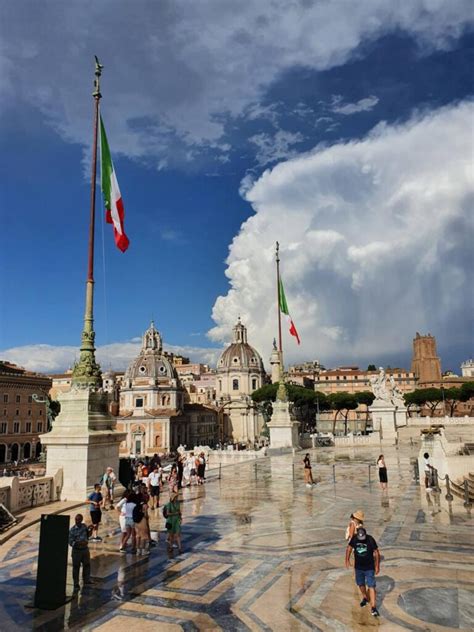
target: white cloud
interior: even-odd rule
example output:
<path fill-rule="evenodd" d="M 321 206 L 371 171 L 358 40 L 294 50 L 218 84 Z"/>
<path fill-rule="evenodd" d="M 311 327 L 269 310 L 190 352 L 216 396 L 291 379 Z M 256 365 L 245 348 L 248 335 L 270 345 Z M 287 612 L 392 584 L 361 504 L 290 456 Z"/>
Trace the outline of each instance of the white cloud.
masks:
<path fill-rule="evenodd" d="M 243 2 L 237 12 L 233 0 L 210 0 L 204 3 L 179 0 L 137 4 L 131 0 L 106 0 L 63 3 L 59 11 L 57 1 L 47 0 L 40 3 L 3 3 L 0 64 L 2 70 L 0 106 L 26 102 L 39 109 L 65 140 L 88 147 L 91 141 L 91 108 L 92 52 L 98 52 L 105 66 L 102 83 L 104 119 L 113 151 L 135 158 L 152 158 L 158 169 L 194 160 L 202 147 L 211 148 L 214 154 L 227 153 L 217 141 L 223 137 L 227 119 L 247 114 L 275 119 L 274 107 L 260 105 L 268 87 L 288 69 L 302 67 L 323 70 L 342 64 L 365 42 L 392 31 L 402 30 L 414 36 L 421 47 L 429 50 L 447 48 L 473 19 L 471 0 L 442 1 L 418 0 L 397 3 L 392 0 L 338 0 L 331 2 Z M 104 41 L 104 23 L 113 37 Z"/>
<path fill-rule="evenodd" d="M 437 335 L 439 344 L 469 344 L 473 324 L 468 321 L 474 311 L 470 281 L 473 266 L 471 213 L 474 193 L 472 170 L 472 102 L 466 102 L 419 116 L 400 126 L 378 125 L 365 139 L 321 148 L 282 163 L 253 181 L 249 176 L 241 191 L 256 213 L 245 222 L 231 244 L 226 271 L 231 286 L 227 294 L 216 299 L 212 314 L 217 325 L 208 333 L 213 340 L 226 340 L 238 314 L 249 327 L 249 340 L 268 358 L 276 327 L 274 243 L 281 241 L 281 266 L 289 306 L 303 343 L 299 349 L 285 334 L 285 345 L 289 359 L 316 358 L 326 362 L 361 360 L 410 349 L 410 341 L 416 331 L 430 331 Z"/>
<path fill-rule="evenodd" d="M 0 359 L 12 362 L 29 370 L 49 374 L 60 373 L 70 368 L 79 357 L 79 348 L 68 346 L 56 346 L 44 344 L 35 344 L 0 350 Z M 114 343 L 97 347 L 96 356 L 103 371 L 111 368 L 117 370 L 124 370 L 139 353 L 141 346 L 141 337 L 134 337 L 131 341 Z M 199 362 L 215 366 L 222 349 L 218 348 L 171 345 L 164 345 L 165 350 L 188 357 L 194 362 Z"/>
<path fill-rule="evenodd" d="M 298 132 L 294 133 L 283 130 L 279 130 L 273 135 L 262 133 L 252 136 L 248 140 L 258 147 L 256 158 L 259 165 L 264 166 L 270 163 L 286 159 L 292 156 L 297 152 L 291 147 L 304 141 L 304 136 Z"/>
<path fill-rule="evenodd" d="M 347 115 L 366 111 L 370 111 L 379 103 L 379 98 L 373 95 L 363 98 L 356 102 L 343 104 L 341 95 L 333 96 L 331 111 L 338 114 Z"/>

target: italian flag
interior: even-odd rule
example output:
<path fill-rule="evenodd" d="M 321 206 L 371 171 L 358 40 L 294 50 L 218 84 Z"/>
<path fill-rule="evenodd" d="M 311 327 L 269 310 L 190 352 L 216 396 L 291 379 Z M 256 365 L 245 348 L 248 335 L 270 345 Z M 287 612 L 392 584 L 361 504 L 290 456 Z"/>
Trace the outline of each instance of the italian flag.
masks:
<path fill-rule="evenodd" d="M 117 246 L 122 252 L 126 251 L 129 245 L 129 240 L 125 233 L 124 226 L 124 209 L 121 195 L 117 180 L 103 123 L 101 116 L 100 118 L 100 136 L 101 158 L 101 184 L 106 212 L 106 221 L 113 225 L 115 242 Z"/>
<path fill-rule="evenodd" d="M 289 328 L 289 333 L 296 338 L 298 344 L 300 344 L 300 339 L 298 333 L 290 315 L 282 281 L 280 277 L 279 282 L 279 306 L 280 310 L 286 317 Z"/>

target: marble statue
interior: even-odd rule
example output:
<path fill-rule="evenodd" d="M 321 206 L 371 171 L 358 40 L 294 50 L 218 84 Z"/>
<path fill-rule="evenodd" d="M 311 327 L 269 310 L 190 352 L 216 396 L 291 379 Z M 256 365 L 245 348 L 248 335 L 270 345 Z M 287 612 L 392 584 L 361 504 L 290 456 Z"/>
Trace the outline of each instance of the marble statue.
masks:
<path fill-rule="evenodd" d="M 393 375 L 387 376 L 383 368 L 380 366 L 378 375 L 369 377 L 369 379 L 373 394 L 375 395 L 375 403 L 392 405 L 398 408 L 405 407 L 402 390 L 397 385 Z"/>

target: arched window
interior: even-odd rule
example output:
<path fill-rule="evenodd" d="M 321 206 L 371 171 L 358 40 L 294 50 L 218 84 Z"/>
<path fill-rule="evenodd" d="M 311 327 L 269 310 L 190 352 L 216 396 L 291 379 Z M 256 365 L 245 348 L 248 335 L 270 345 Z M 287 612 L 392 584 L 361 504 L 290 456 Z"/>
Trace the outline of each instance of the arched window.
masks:
<path fill-rule="evenodd" d="M 256 390 L 258 387 L 258 382 L 257 378 L 253 377 L 251 381 L 251 386 L 252 390 Z"/>
<path fill-rule="evenodd" d="M 239 389 L 239 380 L 237 379 L 233 379 L 232 384 L 232 388 L 234 391 L 238 391 Z"/>
<path fill-rule="evenodd" d="M 219 391 L 222 391 L 222 380 L 219 380 Z"/>

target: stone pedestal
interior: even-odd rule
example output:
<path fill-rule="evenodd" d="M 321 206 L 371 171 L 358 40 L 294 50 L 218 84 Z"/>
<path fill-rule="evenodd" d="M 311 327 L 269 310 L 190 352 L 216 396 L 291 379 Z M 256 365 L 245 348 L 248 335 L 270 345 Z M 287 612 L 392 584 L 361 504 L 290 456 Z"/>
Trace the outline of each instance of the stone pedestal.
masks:
<path fill-rule="evenodd" d="M 55 474 L 59 468 L 63 469 L 63 485 L 61 493 L 61 500 L 84 500 L 93 489 L 94 484 L 99 482 L 108 465 L 113 468 L 117 477 L 119 470 L 119 445 L 126 437 L 126 433 L 116 432 L 116 420 L 108 413 L 108 397 L 106 393 L 87 388 L 72 389 L 58 395 L 62 410 L 53 423 L 53 427 L 50 432 L 41 436 L 42 445 L 47 447 L 46 472 L 47 476 Z"/>
<path fill-rule="evenodd" d="M 376 400 L 373 405 L 369 408 L 372 418 L 373 430 L 380 433 L 381 443 L 387 445 L 396 445 L 398 437 L 396 426 L 396 407 L 387 403 L 383 403 L 377 404 Z"/>
<path fill-rule="evenodd" d="M 270 448 L 295 448 L 299 447 L 299 439 L 298 432 L 299 422 L 291 420 L 289 410 L 289 403 L 286 401 L 277 401 L 273 405 L 273 411 L 271 420 L 267 425 L 270 432 Z"/>
<path fill-rule="evenodd" d="M 403 427 L 407 426 L 407 421 L 408 417 L 407 410 L 406 406 L 404 404 L 396 407 L 395 414 L 395 420 L 396 428 Z"/>

